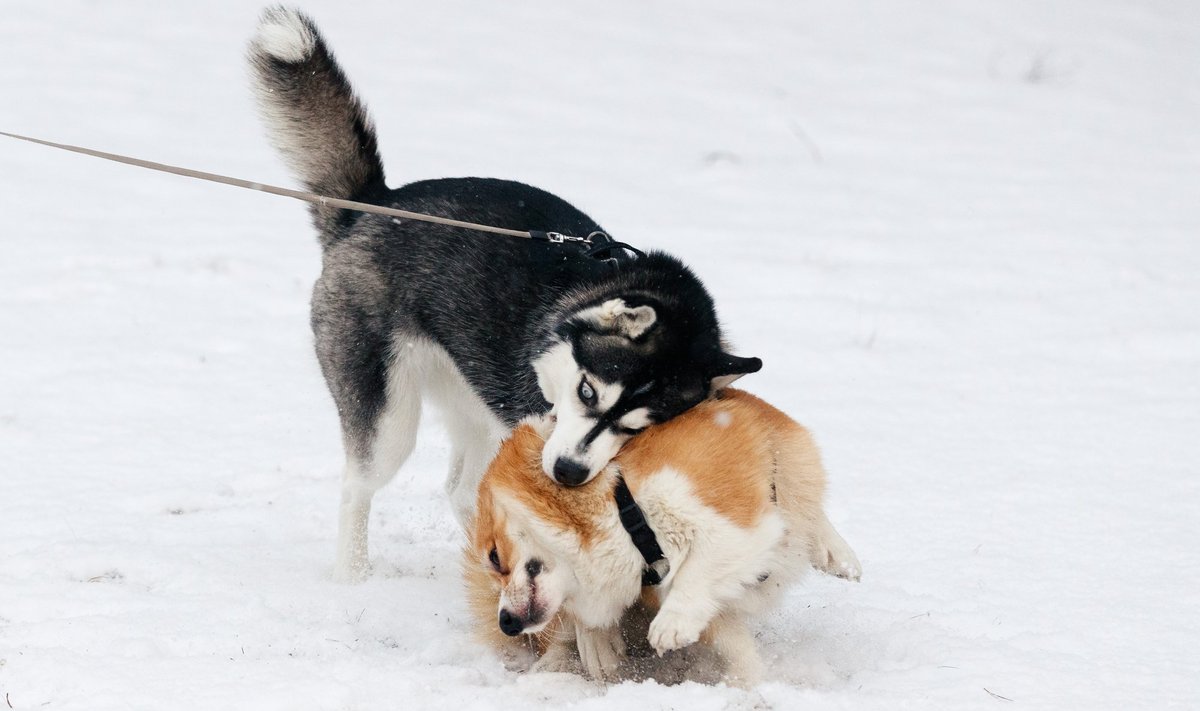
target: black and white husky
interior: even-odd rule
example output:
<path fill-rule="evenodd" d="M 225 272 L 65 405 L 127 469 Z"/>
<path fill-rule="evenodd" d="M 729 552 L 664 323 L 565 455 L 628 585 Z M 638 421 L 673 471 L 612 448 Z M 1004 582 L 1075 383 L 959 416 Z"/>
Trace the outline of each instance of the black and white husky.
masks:
<path fill-rule="evenodd" d="M 654 252 L 615 268 L 584 255 L 581 246 L 537 242 L 314 205 L 312 212 L 323 251 L 323 272 L 314 287 L 311 319 L 318 359 L 339 413 L 346 458 L 340 513 L 336 578 L 355 579 L 367 572 L 367 528 L 372 494 L 393 477 L 413 449 L 423 396 L 444 408 L 453 448 L 447 489 L 457 516 L 465 524 L 472 512 L 479 480 L 502 438 L 526 415 L 552 413 L 557 423 L 544 451 L 543 471 L 565 485 L 580 485 L 595 476 L 629 438 L 645 427 L 680 414 L 738 376 L 761 368 L 759 359 L 735 357 L 725 352 L 712 300 L 698 279 L 674 257 Z M 585 235 L 602 230 L 597 223 L 559 197 L 518 182 L 479 178 L 427 180 L 390 190 L 386 185 L 375 132 L 366 112 L 312 21 L 296 10 L 266 9 L 249 51 L 259 101 L 273 141 L 308 191 L 506 228 Z"/>

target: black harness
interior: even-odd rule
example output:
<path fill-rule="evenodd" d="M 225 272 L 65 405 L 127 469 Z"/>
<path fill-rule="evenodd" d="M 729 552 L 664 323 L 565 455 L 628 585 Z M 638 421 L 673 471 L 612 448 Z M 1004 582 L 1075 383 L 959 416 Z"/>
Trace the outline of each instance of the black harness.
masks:
<path fill-rule="evenodd" d="M 643 587 L 659 585 L 670 571 L 670 565 L 645 517 L 644 513 L 635 501 L 623 477 L 618 474 L 614 494 L 620 521 L 646 563 L 642 578 Z"/>
<path fill-rule="evenodd" d="M 614 275 L 624 267 L 646 256 L 644 252 L 626 243 L 617 241 L 602 231 L 594 231 L 586 237 L 576 237 L 555 232 L 546 232 L 531 230 L 529 234 L 535 244 L 549 245 L 550 249 L 541 254 L 541 268 L 548 273 L 561 272 L 571 273 L 579 277 L 601 277 Z M 563 251 L 557 248 L 566 246 L 578 248 Z"/>
<path fill-rule="evenodd" d="M 529 231 L 534 242 L 549 243 L 553 245 L 578 245 L 584 248 L 577 254 L 584 259 L 568 262 L 559 254 L 552 253 L 553 268 L 570 270 L 593 276 L 615 274 L 624 267 L 646 256 L 644 252 L 626 243 L 613 240 L 609 235 L 601 231 L 596 231 L 583 238 L 555 232 Z M 659 585 L 670 571 L 670 565 L 661 548 L 641 509 L 634 500 L 631 492 L 623 477 L 618 474 L 614 494 L 620 521 L 646 563 L 642 578 L 643 586 Z"/>

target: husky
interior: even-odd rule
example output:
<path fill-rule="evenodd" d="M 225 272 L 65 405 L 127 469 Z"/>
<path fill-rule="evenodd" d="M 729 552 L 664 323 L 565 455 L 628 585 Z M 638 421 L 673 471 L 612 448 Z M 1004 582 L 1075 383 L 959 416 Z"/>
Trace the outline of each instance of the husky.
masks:
<path fill-rule="evenodd" d="M 664 424 L 656 425 L 628 443 L 591 483 L 570 489 L 552 484 L 540 473 L 545 421 L 532 417 L 508 438 L 484 475 L 464 557 L 464 575 L 477 626 L 493 630 L 489 641 L 507 652 L 504 636 L 536 635 L 537 670 L 568 670 L 573 640 L 584 670 L 595 679 L 611 679 L 618 673 L 624 655 L 623 618 L 648 588 L 658 591 L 649 605 L 656 610 L 645 639 L 660 656 L 703 639 L 725 661 L 727 681 L 750 686 L 762 677 L 762 667 L 749 624 L 809 567 L 858 581 L 862 568 L 855 554 L 823 513 L 826 475 L 809 432 L 780 411 L 748 393 L 731 388 Z M 635 536 L 648 525 L 664 570 L 654 589 L 643 587 L 651 557 Z M 642 518 L 626 519 L 635 506 Z M 632 498 L 622 501 L 621 486 Z"/>
<path fill-rule="evenodd" d="M 542 472 L 562 485 L 582 485 L 597 475 L 627 440 L 647 426 L 678 416 L 739 376 L 761 369 L 761 360 L 730 355 L 724 346 L 712 299 L 698 278 L 676 258 L 654 251 L 636 259 L 592 259 L 580 244 L 550 244 L 316 205 L 310 208 L 323 252 L 323 268 L 312 294 L 311 319 L 317 357 L 338 411 L 346 459 L 341 494 L 335 579 L 357 580 L 368 572 L 367 529 L 373 493 L 392 479 L 414 448 L 423 397 L 443 408 L 453 448 L 446 488 L 455 514 L 463 525 L 470 520 L 479 479 L 502 439 L 526 416 L 546 413 L 557 423 L 543 452 Z M 248 52 L 258 102 L 272 141 L 306 189 L 315 193 L 489 225 L 583 236 L 604 232 L 598 223 L 556 195 L 517 182 L 483 178 L 434 179 L 388 189 L 372 121 L 312 20 L 296 10 L 275 7 L 265 10 Z"/>

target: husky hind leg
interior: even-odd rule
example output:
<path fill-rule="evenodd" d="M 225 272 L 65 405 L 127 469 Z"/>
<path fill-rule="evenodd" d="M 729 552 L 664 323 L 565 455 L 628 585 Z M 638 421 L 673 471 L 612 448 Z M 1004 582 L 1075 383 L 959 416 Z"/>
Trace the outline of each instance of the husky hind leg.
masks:
<path fill-rule="evenodd" d="M 418 363 L 406 353 L 396 354 L 385 339 L 365 337 L 370 331 L 357 324 L 331 319 L 314 318 L 318 354 L 328 385 L 338 407 L 346 456 L 340 503 L 337 554 L 333 578 L 345 582 L 360 580 L 368 573 L 368 523 L 373 495 L 391 480 L 414 449 L 421 410 Z M 314 316 L 324 313 L 324 308 L 314 308 Z"/>
<path fill-rule="evenodd" d="M 372 432 L 364 438 L 348 438 L 346 467 L 343 474 L 339 521 L 337 551 L 334 578 L 343 583 L 362 579 L 369 572 L 368 553 L 368 522 L 373 495 L 393 478 L 412 452 L 415 445 L 421 407 L 419 391 L 411 381 L 411 369 L 395 364 L 387 389 L 387 402 L 377 418 Z"/>

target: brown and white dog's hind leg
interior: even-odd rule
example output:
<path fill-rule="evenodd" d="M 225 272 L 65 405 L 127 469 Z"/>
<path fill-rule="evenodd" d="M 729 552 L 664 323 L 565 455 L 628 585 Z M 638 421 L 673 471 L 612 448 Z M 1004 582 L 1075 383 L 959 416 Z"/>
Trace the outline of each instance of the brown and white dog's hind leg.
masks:
<path fill-rule="evenodd" d="M 862 567 L 854 551 L 834 527 L 822 510 L 814 528 L 814 537 L 811 556 L 811 564 L 817 569 L 830 575 L 856 581 L 861 579 Z"/>
<path fill-rule="evenodd" d="M 726 664 L 725 680 L 732 685 L 748 688 L 760 682 L 764 675 L 764 666 L 752 633 L 744 617 L 732 612 L 726 612 L 714 618 L 702 636 L 702 640 L 712 647 Z"/>

